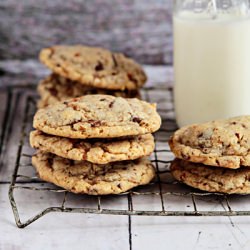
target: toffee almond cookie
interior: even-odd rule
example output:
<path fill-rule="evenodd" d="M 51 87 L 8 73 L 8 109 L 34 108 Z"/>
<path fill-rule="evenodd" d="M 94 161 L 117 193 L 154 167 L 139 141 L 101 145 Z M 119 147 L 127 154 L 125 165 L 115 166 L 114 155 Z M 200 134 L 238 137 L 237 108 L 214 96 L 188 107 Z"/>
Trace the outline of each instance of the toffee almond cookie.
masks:
<path fill-rule="evenodd" d="M 154 149 L 154 139 L 151 134 L 141 135 L 135 137 L 120 139 L 111 139 L 109 140 L 105 139 L 91 140 L 72 139 L 49 135 L 37 130 L 30 132 L 30 143 L 33 148 L 36 148 L 44 152 L 49 152 L 54 154 L 65 158 L 79 161 L 84 160 L 94 163 L 99 164 L 105 164 L 110 162 L 128 160 L 133 160 L 141 157 L 150 155 Z"/>
<path fill-rule="evenodd" d="M 72 98 L 90 94 L 105 94 L 122 97 L 131 98 L 140 98 L 140 94 L 138 89 L 132 90 L 124 90 L 124 91 L 95 88 L 89 86 L 85 86 L 75 81 L 70 80 L 60 76 L 56 74 L 52 74 L 40 82 L 37 89 L 39 94 L 40 94 L 41 98 L 38 102 L 38 108 L 42 108 L 47 106 L 51 104 L 55 104 L 57 102 Z"/>
<path fill-rule="evenodd" d="M 170 168 L 172 174 L 177 180 L 182 182 L 188 185 L 198 189 L 210 192 L 216 192 L 232 194 L 250 194 L 250 168 L 241 167 L 240 169 L 232 169 L 220 168 L 212 167 L 197 163 L 192 163 L 184 160 L 176 159 L 172 163 Z"/>
<path fill-rule="evenodd" d="M 66 78 L 82 83 L 83 85 L 87 85 L 99 88 L 122 90 L 127 89 L 136 89 L 142 86 L 146 81 L 146 76 L 141 66 L 131 59 L 130 59 L 119 53 L 115 53 L 102 48 L 97 48 L 78 45 L 74 46 L 55 46 L 41 50 L 40 55 L 40 60 L 54 72 Z"/>
<path fill-rule="evenodd" d="M 147 184 L 154 178 L 155 174 L 154 167 L 147 158 L 142 158 L 133 161 L 117 162 L 104 165 L 98 165 L 83 161 L 74 161 L 59 157 L 52 154 L 39 152 L 32 157 L 32 163 L 36 169 L 41 179 L 45 180 L 72 192 L 77 193 L 95 195 L 99 195 L 118 194 L 126 191 L 134 187 Z"/>
<path fill-rule="evenodd" d="M 241 116 L 225 120 L 219 120 L 201 124 L 196 124 L 184 127 L 175 132 L 169 141 L 170 147 L 176 157 L 193 162 L 202 163 L 208 165 L 236 169 L 242 165 L 245 166 L 250 166 L 250 116 Z"/>
<path fill-rule="evenodd" d="M 72 138 L 84 139 L 85 138 L 110 138 L 126 136 L 132 136 L 151 133 L 159 129 L 161 123 L 161 119 L 156 110 L 156 105 L 139 100 L 135 98 L 131 99 L 127 99 L 120 97 L 116 97 L 108 95 L 87 95 L 82 97 L 76 98 L 49 106 L 43 109 L 38 110 L 34 117 L 33 126 L 37 129 L 49 134 Z"/>

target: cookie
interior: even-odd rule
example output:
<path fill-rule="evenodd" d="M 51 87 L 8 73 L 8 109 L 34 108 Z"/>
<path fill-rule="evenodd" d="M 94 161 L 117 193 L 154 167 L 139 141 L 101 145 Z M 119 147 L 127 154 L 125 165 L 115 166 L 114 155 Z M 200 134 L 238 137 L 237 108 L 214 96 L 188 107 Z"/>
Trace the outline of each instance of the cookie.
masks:
<path fill-rule="evenodd" d="M 52 183 L 74 193 L 96 195 L 119 194 L 137 186 L 147 184 L 154 178 L 155 174 L 154 168 L 150 161 L 146 158 L 142 158 L 132 161 L 118 162 L 102 165 L 93 164 L 86 161 L 72 161 L 52 154 L 39 152 L 32 157 L 32 163 L 36 169 L 41 179 Z"/>
<path fill-rule="evenodd" d="M 38 110 L 34 117 L 33 126 L 37 129 L 49 134 L 72 138 L 84 139 L 87 138 L 109 138 L 127 136 L 132 136 L 151 133 L 159 129 L 162 120 L 156 111 L 155 105 L 139 100 L 135 98 L 131 99 L 127 99 L 120 97 L 116 97 L 108 95 L 87 95 L 82 97 L 76 98 L 49 106 L 43 109 Z"/>
<path fill-rule="evenodd" d="M 55 46 L 41 50 L 40 55 L 40 60 L 54 72 L 64 77 L 81 83 L 84 85 L 100 88 L 119 90 L 129 89 L 130 90 L 140 88 L 146 81 L 146 75 L 140 65 L 133 60 L 126 57 L 122 54 L 112 52 L 102 48 L 89 47 L 80 45 L 74 46 Z"/>
<path fill-rule="evenodd" d="M 184 127 L 175 132 L 169 142 L 171 150 L 173 151 L 176 157 L 193 162 L 202 163 L 208 165 L 235 169 L 240 168 L 241 165 L 246 166 L 250 166 L 250 116 L 242 116 L 224 120 L 219 120 L 201 124 L 197 124 Z"/>
<path fill-rule="evenodd" d="M 192 163 L 184 160 L 176 159 L 172 162 L 170 169 L 172 174 L 177 180 L 182 182 L 188 185 L 198 189 L 210 192 L 215 192 L 233 194 L 250 194 L 250 169 L 248 168 L 242 167 L 238 169 L 232 169 L 220 168 L 209 166 L 204 165 L 199 163 Z"/>
<path fill-rule="evenodd" d="M 150 155 L 154 149 L 154 139 L 151 134 L 141 135 L 135 137 L 120 139 L 114 139 L 106 140 L 108 139 L 90 140 L 72 139 L 50 135 L 49 135 L 37 130 L 30 132 L 30 143 L 32 147 L 40 150 L 44 152 L 49 152 L 54 154 L 65 158 L 79 161 L 84 160 L 94 163 L 99 164 L 104 164 L 116 161 L 133 160 L 141 157 Z"/>
<path fill-rule="evenodd" d="M 128 98 L 140 98 L 140 94 L 138 89 L 134 90 L 124 90 L 124 91 L 95 88 L 89 86 L 85 86 L 75 81 L 70 80 L 55 74 L 52 74 L 40 82 L 37 89 L 39 94 L 41 98 L 37 103 L 38 108 L 42 108 L 47 106 L 51 104 L 55 104 L 57 102 L 72 98 L 90 94 L 104 94 L 123 97 Z"/>

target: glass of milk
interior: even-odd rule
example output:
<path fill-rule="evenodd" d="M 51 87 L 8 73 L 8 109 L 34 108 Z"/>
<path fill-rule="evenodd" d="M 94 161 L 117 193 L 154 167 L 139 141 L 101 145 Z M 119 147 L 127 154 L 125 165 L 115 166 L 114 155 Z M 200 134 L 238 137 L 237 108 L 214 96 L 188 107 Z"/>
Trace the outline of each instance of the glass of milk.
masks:
<path fill-rule="evenodd" d="M 180 127 L 189 124 L 209 121 L 214 119 L 227 118 L 240 115 L 250 115 L 250 5 L 250 1 L 246 0 L 176 0 L 173 20 L 174 30 L 174 71 L 175 75 L 174 98 L 177 123 Z"/>

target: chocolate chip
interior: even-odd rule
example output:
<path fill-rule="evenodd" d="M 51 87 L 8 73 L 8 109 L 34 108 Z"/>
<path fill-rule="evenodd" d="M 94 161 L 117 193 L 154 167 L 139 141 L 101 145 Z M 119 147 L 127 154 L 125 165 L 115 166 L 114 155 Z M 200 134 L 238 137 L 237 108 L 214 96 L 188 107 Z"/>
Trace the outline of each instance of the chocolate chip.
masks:
<path fill-rule="evenodd" d="M 74 55 L 75 57 L 79 57 L 80 55 L 80 53 L 75 53 Z"/>
<path fill-rule="evenodd" d="M 109 108 L 112 108 L 114 103 L 114 101 L 113 101 L 109 104 Z"/>
<path fill-rule="evenodd" d="M 57 88 L 50 88 L 49 90 L 52 96 L 56 96 L 58 92 L 56 89 Z"/>
<path fill-rule="evenodd" d="M 95 67 L 95 70 L 98 71 L 102 71 L 104 69 L 103 65 L 99 60 L 98 63 Z"/>
<path fill-rule="evenodd" d="M 69 163 L 70 166 L 71 164 L 71 166 L 75 165 L 75 161 L 71 159 L 68 159 Z"/>
<path fill-rule="evenodd" d="M 137 117 L 133 117 L 132 120 L 134 122 L 139 123 L 143 120 L 141 118 Z"/>
<path fill-rule="evenodd" d="M 202 150 L 203 148 L 204 150 L 205 146 L 203 142 L 199 142 L 198 145 Z"/>
<path fill-rule="evenodd" d="M 52 167 L 54 160 L 52 157 L 53 156 L 49 157 L 48 157 L 47 161 L 50 167 L 51 165 Z"/>
<path fill-rule="evenodd" d="M 200 133 L 198 136 L 198 138 L 202 137 L 203 135 L 203 133 Z"/>
<path fill-rule="evenodd" d="M 243 128 L 247 128 L 245 124 L 241 124 Z"/>
<path fill-rule="evenodd" d="M 103 98 L 101 99 L 99 100 L 101 101 L 105 101 L 107 99 Z"/>
<path fill-rule="evenodd" d="M 235 135 L 239 140 L 240 138 L 240 137 L 239 133 L 235 133 Z"/>

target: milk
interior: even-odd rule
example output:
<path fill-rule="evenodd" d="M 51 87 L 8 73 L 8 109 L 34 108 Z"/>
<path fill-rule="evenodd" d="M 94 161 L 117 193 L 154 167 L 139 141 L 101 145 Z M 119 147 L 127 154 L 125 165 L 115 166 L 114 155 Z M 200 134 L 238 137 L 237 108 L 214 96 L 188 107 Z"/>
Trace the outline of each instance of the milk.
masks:
<path fill-rule="evenodd" d="M 215 119 L 224 118 L 241 115 L 250 115 L 250 18 L 233 17 L 229 15 L 220 16 L 221 18 L 196 20 L 185 15 L 183 16 L 174 17 L 174 64 L 175 78 L 174 93 L 175 107 L 177 122 L 179 126 L 200 122 L 204 122 Z"/>

